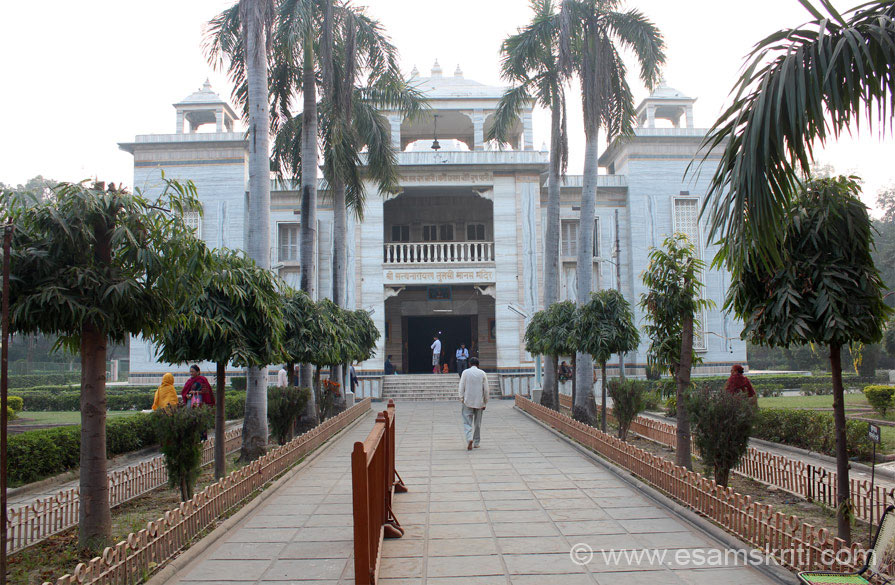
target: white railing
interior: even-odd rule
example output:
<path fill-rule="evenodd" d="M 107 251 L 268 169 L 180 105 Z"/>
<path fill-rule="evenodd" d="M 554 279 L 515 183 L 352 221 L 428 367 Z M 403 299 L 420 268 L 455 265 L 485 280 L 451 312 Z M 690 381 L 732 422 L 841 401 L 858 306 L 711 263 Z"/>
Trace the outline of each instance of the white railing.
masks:
<path fill-rule="evenodd" d="M 385 243 L 384 248 L 384 264 L 426 264 L 457 263 L 470 264 L 494 262 L 494 243 L 481 241 L 451 242 Z"/>

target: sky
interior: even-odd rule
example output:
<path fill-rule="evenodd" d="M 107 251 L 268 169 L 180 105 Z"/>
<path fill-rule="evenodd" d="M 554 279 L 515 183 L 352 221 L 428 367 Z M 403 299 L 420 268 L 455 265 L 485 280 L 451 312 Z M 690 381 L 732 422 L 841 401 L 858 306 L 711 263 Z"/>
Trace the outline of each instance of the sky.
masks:
<path fill-rule="evenodd" d="M 233 0 L 157 0 L 147 3 L 108 0 L 68 1 L 52 0 L 44 2 L 6 2 L 0 10 L 0 77 L 4 82 L 0 97 L 5 140 L 0 141 L 0 182 L 17 185 L 36 175 L 72 181 L 95 177 L 128 185 L 133 182 L 132 157 L 116 146 L 138 134 L 173 133 L 175 118 L 173 104 L 199 88 L 207 77 L 222 96 L 229 96 L 231 87 L 224 73 L 211 68 L 204 57 L 203 36 L 207 20 L 232 4 Z M 729 100 L 729 94 L 750 48 L 761 38 L 784 27 L 798 26 L 809 18 L 797 0 L 753 0 L 747 4 L 702 0 L 633 0 L 625 6 L 639 8 L 658 25 L 667 43 L 667 64 L 663 73 L 667 84 L 696 99 L 695 118 L 697 127 L 709 127 Z M 415 65 L 426 76 L 436 57 L 448 75 L 459 65 L 467 78 L 499 86 L 499 50 L 501 41 L 531 18 L 527 0 L 352 0 L 382 22 L 398 48 L 405 73 Z M 826 146 L 815 155 L 819 163 L 832 165 L 838 173 L 854 173 L 864 178 L 864 201 L 873 209 L 878 191 L 895 182 L 895 141 L 867 131 Z M 582 172 L 584 143 L 577 86 L 570 94 L 570 173 Z M 535 119 L 535 148 L 548 141 L 548 113 L 538 110 Z M 630 81 L 638 102 L 648 95 L 633 71 Z M 854 2 L 833 1 L 838 10 L 847 9 Z"/>

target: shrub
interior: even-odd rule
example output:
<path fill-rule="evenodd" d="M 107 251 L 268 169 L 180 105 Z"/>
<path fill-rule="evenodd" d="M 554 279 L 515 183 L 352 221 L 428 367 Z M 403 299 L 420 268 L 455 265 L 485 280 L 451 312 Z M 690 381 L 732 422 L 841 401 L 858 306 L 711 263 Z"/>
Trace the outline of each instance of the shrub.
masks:
<path fill-rule="evenodd" d="M 230 384 L 233 389 L 237 391 L 246 391 L 247 385 L 247 380 L 245 376 L 241 377 L 230 377 Z"/>
<path fill-rule="evenodd" d="M 644 393 L 644 410 L 653 411 L 659 410 L 659 406 L 661 402 L 661 396 L 659 392 L 655 390 L 650 390 Z"/>
<path fill-rule="evenodd" d="M 823 395 L 832 395 L 832 385 L 831 381 L 826 383 L 805 383 L 800 386 L 802 396 Z"/>
<path fill-rule="evenodd" d="M 225 416 L 228 420 L 232 420 L 242 418 L 245 416 L 245 410 L 246 392 L 231 392 L 226 394 L 225 399 Z"/>
<path fill-rule="evenodd" d="M 213 423 L 214 414 L 212 408 L 180 408 L 169 406 L 150 415 L 155 432 L 159 439 L 161 452 L 164 456 L 169 479 L 169 486 L 180 488 L 181 498 L 184 502 L 192 498 L 195 484 L 201 470 L 202 446 L 202 437 Z"/>
<path fill-rule="evenodd" d="M 892 408 L 895 403 L 895 386 L 871 385 L 865 387 L 863 392 L 869 403 L 881 416 L 885 417 L 888 410 Z"/>
<path fill-rule="evenodd" d="M 17 413 L 11 406 L 7 406 L 7 419 L 8 421 L 15 420 L 17 417 Z"/>
<path fill-rule="evenodd" d="M 276 438 L 279 444 L 283 445 L 293 437 L 296 423 L 304 411 L 310 396 L 310 389 L 306 388 L 300 389 L 293 386 L 288 386 L 284 388 L 272 387 L 268 388 L 268 417 L 270 421 L 271 431 Z"/>
<path fill-rule="evenodd" d="M 49 386 L 53 385 L 57 386 L 75 384 L 79 383 L 80 374 L 76 372 L 70 373 L 39 374 L 19 375 L 11 375 L 8 379 L 8 387 L 12 389 L 27 388 L 39 386 Z"/>
<path fill-rule="evenodd" d="M 792 409 L 763 409 L 757 413 L 753 436 L 761 439 L 786 444 L 835 457 L 835 439 L 833 413 Z M 847 449 L 848 455 L 868 459 L 872 450 L 872 444 L 867 437 L 868 423 L 851 419 L 846 421 Z"/>
<path fill-rule="evenodd" d="M 754 383 L 753 387 L 758 395 L 764 397 L 776 397 L 782 395 L 783 385 L 779 383 Z"/>
<path fill-rule="evenodd" d="M 23 408 L 23 398 L 19 396 L 8 396 L 7 401 L 8 399 L 8 406 L 15 412 L 20 412 Z"/>
<path fill-rule="evenodd" d="M 618 423 L 618 435 L 620 439 L 625 440 L 632 421 L 644 410 L 646 387 L 644 383 L 634 380 L 610 380 L 607 385 L 607 392 L 613 401 L 613 413 Z"/>
<path fill-rule="evenodd" d="M 719 486 L 728 486 L 730 470 L 736 466 L 747 451 L 749 437 L 752 430 L 756 409 L 751 400 L 743 393 L 733 394 L 726 392 L 713 392 L 703 389 L 692 394 L 688 405 L 693 424 L 693 436 L 706 467 L 710 470 Z"/>
<path fill-rule="evenodd" d="M 18 484 L 27 483 L 79 467 L 80 459 L 80 424 L 61 427 L 28 431 L 10 437 L 8 447 L 8 466 L 10 482 Z M 107 420 L 107 456 L 110 457 L 154 445 L 157 441 L 149 415 L 137 414 Z"/>
<path fill-rule="evenodd" d="M 672 418 L 676 417 L 677 410 L 676 407 L 676 397 L 671 395 L 665 402 L 665 415 Z"/>

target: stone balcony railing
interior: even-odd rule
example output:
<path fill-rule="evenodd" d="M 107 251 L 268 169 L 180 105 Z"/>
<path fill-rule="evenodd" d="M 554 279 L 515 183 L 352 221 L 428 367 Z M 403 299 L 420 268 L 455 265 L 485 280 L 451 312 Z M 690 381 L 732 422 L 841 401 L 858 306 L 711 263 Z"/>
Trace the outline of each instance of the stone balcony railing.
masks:
<path fill-rule="evenodd" d="M 483 241 L 456 241 L 452 242 L 421 242 L 385 243 L 384 248 L 384 264 L 408 265 L 457 263 L 468 264 L 494 263 L 494 243 Z"/>

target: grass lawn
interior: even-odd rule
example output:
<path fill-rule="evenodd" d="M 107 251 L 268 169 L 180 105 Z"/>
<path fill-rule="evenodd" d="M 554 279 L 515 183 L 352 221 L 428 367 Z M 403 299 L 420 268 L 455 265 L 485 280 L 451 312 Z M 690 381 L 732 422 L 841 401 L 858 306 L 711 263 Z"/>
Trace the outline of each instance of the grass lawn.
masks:
<path fill-rule="evenodd" d="M 833 399 L 832 395 L 823 395 L 819 396 L 792 396 L 770 397 L 760 397 L 758 401 L 759 407 L 766 408 L 790 408 L 794 409 L 807 408 L 832 408 L 833 403 Z M 844 396 L 846 407 L 862 407 L 869 408 L 870 406 L 863 393 L 849 393 Z"/>
<path fill-rule="evenodd" d="M 13 425 L 37 425 L 60 424 L 80 424 L 81 420 L 81 415 L 80 411 L 24 411 L 19 413 L 19 418 L 9 423 Z M 112 418 L 130 414 L 134 414 L 138 411 L 108 411 L 106 416 Z"/>

